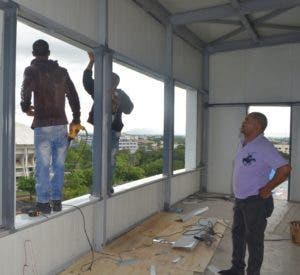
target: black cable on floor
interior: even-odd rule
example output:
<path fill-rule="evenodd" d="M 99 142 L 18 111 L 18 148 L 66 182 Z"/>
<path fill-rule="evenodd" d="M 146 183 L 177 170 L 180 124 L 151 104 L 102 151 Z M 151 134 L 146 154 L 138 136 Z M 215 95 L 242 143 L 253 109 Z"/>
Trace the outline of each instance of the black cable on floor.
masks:
<path fill-rule="evenodd" d="M 82 266 L 81 269 L 82 272 L 91 271 L 92 269 L 93 264 L 95 259 L 95 256 L 94 249 L 89 238 L 88 233 L 87 235 L 86 224 L 85 217 L 80 207 L 74 205 L 64 204 L 62 205 L 67 206 L 73 207 L 79 211 L 82 217 L 83 221 L 83 227 L 86 238 L 90 247 L 91 252 L 92 254 L 92 258 L 91 262 Z M 83 269 L 84 266 L 89 266 L 85 269 Z"/>

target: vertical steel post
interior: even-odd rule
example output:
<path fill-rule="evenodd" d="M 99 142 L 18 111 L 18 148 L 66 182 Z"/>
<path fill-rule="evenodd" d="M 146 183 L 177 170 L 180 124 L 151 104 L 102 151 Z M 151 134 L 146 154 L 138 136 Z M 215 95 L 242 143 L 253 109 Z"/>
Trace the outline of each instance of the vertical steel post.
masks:
<path fill-rule="evenodd" d="M 165 73 L 164 88 L 164 135 L 163 139 L 164 143 L 163 150 L 163 164 L 164 162 L 163 173 L 166 177 L 164 187 L 164 209 L 169 211 L 171 200 L 171 179 L 173 168 L 173 155 L 174 133 L 174 90 L 173 67 L 173 34 L 172 25 L 168 23 L 166 30 L 166 59 L 165 63 L 166 67 Z"/>

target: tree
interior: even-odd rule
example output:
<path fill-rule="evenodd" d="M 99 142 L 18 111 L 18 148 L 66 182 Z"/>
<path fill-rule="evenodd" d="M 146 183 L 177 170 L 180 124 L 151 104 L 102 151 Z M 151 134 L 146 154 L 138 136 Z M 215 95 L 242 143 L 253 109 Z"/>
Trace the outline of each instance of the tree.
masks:
<path fill-rule="evenodd" d="M 30 200 L 32 200 L 32 197 L 35 193 L 35 179 L 33 175 L 30 175 L 27 177 L 24 176 L 17 179 L 17 186 L 18 190 L 28 192 Z"/>

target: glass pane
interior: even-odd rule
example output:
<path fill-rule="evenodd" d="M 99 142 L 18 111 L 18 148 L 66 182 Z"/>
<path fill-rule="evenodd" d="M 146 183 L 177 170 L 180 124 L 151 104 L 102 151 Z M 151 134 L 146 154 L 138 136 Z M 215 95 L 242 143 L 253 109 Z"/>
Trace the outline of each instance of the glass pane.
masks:
<path fill-rule="evenodd" d="M 173 163 L 173 170 L 179 170 L 185 168 L 185 153 L 186 131 L 186 100 L 187 92 L 183 89 L 176 86 L 174 92 L 175 97 L 174 110 L 174 140 Z"/>
<path fill-rule="evenodd" d="M 113 71 L 120 76 L 120 83 L 118 87 L 124 91 L 130 98 L 134 105 L 132 112 L 129 115 L 123 114 L 122 118 L 124 126 L 120 137 L 119 148 L 116 158 L 116 166 L 113 178 L 113 184 L 116 185 L 148 177 L 162 173 L 163 163 L 162 150 L 163 152 L 163 105 L 164 87 L 163 82 L 124 66 L 117 63 L 113 63 Z"/>

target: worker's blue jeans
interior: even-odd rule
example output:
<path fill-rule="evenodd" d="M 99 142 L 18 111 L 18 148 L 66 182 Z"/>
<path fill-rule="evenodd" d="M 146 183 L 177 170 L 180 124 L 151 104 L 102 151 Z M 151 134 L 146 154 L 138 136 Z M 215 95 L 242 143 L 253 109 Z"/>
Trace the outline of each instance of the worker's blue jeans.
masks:
<path fill-rule="evenodd" d="M 34 133 L 35 155 L 36 159 L 35 172 L 37 202 L 46 203 L 52 200 L 61 200 L 64 180 L 64 169 L 66 154 L 68 146 L 67 129 L 67 125 L 59 125 L 57 126 L 49 126 L 34 129 Z M 50 178 L 50 171 L 51 165 L 53 174 Z"/>
<path fill-rule="evenodd" d="M 263 199 L 258 195 L 256 196 L 252 196 L 245 199 L 236 199 L 234 207 L 234 213 L 232 231 L 233 250 L 232 257 L 232 269 L 238 274 L 244 275 L 246 246 L 248 247 L 249 256 L 248 260 L 247 273 L 249 275 L 260 275 L 260 271 L 263 260 L 264 248 L 264 234 L 267 223 L 267 218 L 271 216 L 274 207 L 273 202 L 273 198 Z"/>

